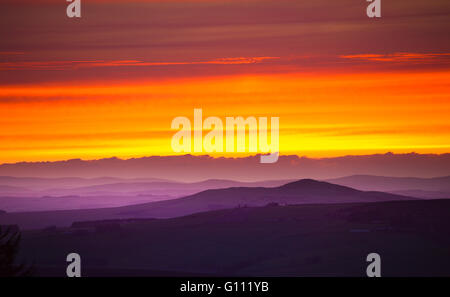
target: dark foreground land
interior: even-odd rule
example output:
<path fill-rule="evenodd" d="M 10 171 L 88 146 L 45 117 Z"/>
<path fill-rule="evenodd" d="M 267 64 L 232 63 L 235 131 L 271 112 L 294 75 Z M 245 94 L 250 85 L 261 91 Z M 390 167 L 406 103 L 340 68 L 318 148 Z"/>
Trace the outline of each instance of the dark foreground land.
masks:
<path fill-rule="evenodd" d="M 367 264 L 366 257 L 369 253 L 376 252 L 382 257 L 382 276 L 450 276 L 450 200 L 417 201 L 281 206 L 274 204 L 263 207 L 245 207 L 200 213 L 172 219 L 134 220 L 119 220 L 75 223 L 69 228 L 53 228 L 42 230 L 24 231 L 20 258 L 27 263 L 34 263 L 37 276 L 65 276 L 66 256 L 73 251 L 81 255 L 82 275 L 87 276 L 365 276 Z"/>

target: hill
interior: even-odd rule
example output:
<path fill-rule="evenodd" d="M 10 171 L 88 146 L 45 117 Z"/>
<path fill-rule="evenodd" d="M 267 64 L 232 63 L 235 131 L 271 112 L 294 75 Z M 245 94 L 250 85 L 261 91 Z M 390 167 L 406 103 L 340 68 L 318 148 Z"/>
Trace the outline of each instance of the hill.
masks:
<path fill-rule="evenodd" d="M 0 224 L 17 224 L 26 229 L 42 228 L 54 225 L 59 226 L 69 226 L 75 221 L 84 221 L 114 219 L 145 218 L 164 218 L 177 217 L 200 212 L 222 209 L 250 206 L 263 206 L 270 203 L 287 204 L 319 204 L 365 202 L 374 202 L 398 200 L 410 200 L 415 198 L 379 192 L 365 192 L 346 187 L 313 180 L 301 180 L 278 187 L 271 188 L 255 187 L 251 188 L 247 187 L 208 190 L 189 196 L 177 199 L 113 208 L 74 210 L 38 212 L 9 213 L 0 217 Z"/>
<path fill-rule="evenodd" d="M 219 180 L 212 179 L 204 181 L 188 183 L 171 181 L 157 182 L 132 182 L 130 181 L 95 185 L 83 187 L 66 189 L 61 189 L 55 188 L 47 190 L 46 193 L 53 195 L 61 195 L 65 194 L 89 196 L 94 195 L 117 195 L 121 194 L 134 195 L 167 195 L 176 197 L 185 196 L 210 189 L 216 189 L 232 187 L 270 187 L 283 185 L 289 181 L 283 180 L 264 181 L 256 182 L 243 182 L 228 180 Z"/>
<path fill-rule="evenodd" d="M 430 178 L 402 177 L 370 176 L 372 175 L 354 175 L 352 176 L 326 180 L 329 182 L 340 185 L 346 186 L 365 191 L 377 191 L 388 192 L 421 198 L 450 198 L 450 176 Z"/>
<path fill-rule="evenodd" d="M 227 180 L 208 180 L 200 182 L 189 183 L 151 179 L 129 179 L 107 178 L 86 179 L 74 178 L 57 178 L 53 179 L 0 177 L 0 182 L 17 185 L 0 186 L 0 208 L 13 212 L 83 209 L 119 207 L 128 205 L 139 204 L 182 197 L 210 189 L 234 187 L 270 187 L 279 186 L 289 182 L 280 180 L 253 182 L 242 182 Z M 32 190 L 23 188 L 29 186 Z"/>
<path fill-rule="evenodd" d="M 74 176 L 86 178 L 95 178 L 105 176 L 125 178 L 137 178 L 158 177 L 164 179 L 191 182 L 195 182 L 208 179 L 223 179 L 245 181 L 252 181 L 281 179 L 288 180 L 304 178 L 327 179 L 358 174 L 366 174 L 382 176 L 412 176 L 429 177 L 450 175 L 450 154 L 419 154 L 415 153 L 401 154 L 386 153 L 382 154 L 325 158 L 316 159 L 291 155 L 281 155 L 276 163 L 269 165 L 260 163 L 260 155 L 238 158 L 216 158 L 209 156 L 195 156 L 191 155 L 175 156 L 155 156 L 127 159 L 112 158 L 95 160 L 82 160 L 78 159 L 50 162 L 24 162 L 0 165 L 0 175 L 6 175 L 27 177 L 31 174 L 35 177 L 59 177 Z"/>
<path fill-rule="evenodd" d="M 109 276 L 155 276 L 155 271 L 164 271 L 159 276 L 190 276 L 194 275 L 239 276 L 364 276 L 367 265 L 366 256 L 373 251 L 382 255 L 382 276 L 448 276 L 450 272 L 450 222 L 449 218 L 450 200 L 416 200 L 367 203 L 327 204 L 284 206 L 246 207 L 200 213 L 172 219 L 138 220 L 107 222 L 76 224 L 71 228 L 24 232 L 21 256 L 29 262 L 35 263 L 38 270 L 48 274 L 48 267 L 53 267 L 55 275 L 65 276 L 65 256 L 75 250 L 82 255 L 84 276 Z"/>

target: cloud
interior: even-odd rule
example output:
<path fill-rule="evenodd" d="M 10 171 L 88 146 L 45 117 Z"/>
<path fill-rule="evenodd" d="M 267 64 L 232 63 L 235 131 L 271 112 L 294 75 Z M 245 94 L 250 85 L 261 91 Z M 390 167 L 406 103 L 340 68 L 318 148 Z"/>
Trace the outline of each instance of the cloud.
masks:
<path fill-rule="evenodd" d="M 0 51 L 0 56 L 9 56 L 24 55 L 25 53 L 26 52 L 16 51 Z"/>
<path fill-rule="evenodd" d="M 447 37 L 449 29 L 449 0 L 439 0 L 427 2 L 419 0 L 408 0 L 389 1 L 383 4 L 383 18 L 378 22 L 370 21 L 366 15 L 367 2 L 351 0 L 331 1 L 327 0 L 307 1 L 279 0 L 131 0 L 96 0 L 82 1 L 82 19 L 68 19 L 64 11 L 68 2 L 57 0 L 8 0 L 0 12 L 0 30 L 3 36 L 0 52 L 25 52 L 20 55 L 10 55 L 0 54 L 0 85 L 35 84 L 61 82 L 90 82 L 94 80 L 132 80 L 191 77 L 221 76 L 239 74 L 280 73 L 318 71 L 333 72 L 364 70 L 389 71 L 404 67 L 423 69 L 427 68 L 440 69 L 449 65 L 418 63 L 403 64 L 369 63 L 361 59 L 340 59 L 341 55 L 369 53 L 381 55 L 400 52 L 418 53 L 423 52 L 437 53 L 449 51 L 450 42 Z M 310 59 L 289 59 L 290 56 L 318 56 Z M 282 57 L 276 60 L 264 57 Z"/>
<path fill-rule="evenodd" d="M 36 61 L 14 62 L 0 62 L 0 70 L 59 70 L 83 68 L 106 67 L 139 67 L 166 66 L 189 65 L 200 65 L 204 64 L 221 65 L 230 65 L 251 64 L 262 63 L 269 60 L 280 59 L 277 57 L 235 57 L 231 58 L 221 58 L 213 60 L 205 61 L 173 62 L 150 62 L 135 60 L 113 60 L 107 61 L 103 60 L 81 61 Z"/>
<path fill-rule="evenodd" d="M 401 52 L 390 54 L 365 54 L 345 55 L 341 55 L 340 58 L 347 59 L 354 59 L 366 61 L 377 62 L 403 62 L 426 63 L 433 63 L 437 62 L 442 63 L 450 63 L 450 53 L 417 53 Z"/>

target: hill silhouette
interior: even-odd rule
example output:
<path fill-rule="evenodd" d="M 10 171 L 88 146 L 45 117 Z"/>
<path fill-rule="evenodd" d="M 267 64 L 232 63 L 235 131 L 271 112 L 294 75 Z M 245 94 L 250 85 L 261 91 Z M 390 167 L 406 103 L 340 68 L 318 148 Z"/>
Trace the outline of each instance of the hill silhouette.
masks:
<path fill-rule="evenodd" d="M 243 182 L 228 180 L 220 180 L 214 179 L 191 183 L 157 180 L 159 179 L 135 179 L 103 178 L 90 179 L 70 178 L 57 178 L 53 179 L 0 177 L 0 208 L 12 212 L 19 212 L 101 208 L 118 207 L 136 204 L 140 204 L 183 197 L 209 189 L 213 189 L 233 187 L 271 187 L 283 185 L 289 181 L 280 180 L 251 182 Z M 3 187 L 1 182 L 6 183 Z"/>
<path fill-rule="evenodd" d="M 238 187 L 222 189 L 208 190 L 189 196 L 177 199 L 112 208 L 58 211 L 11 213 L 4 214 L 0 218 L 0 224 L 4 223 L 17 224 L 23 228 L 30 229 L 52 226 L 69 226 L 76 221 L 84 221 L 114 219 L 145 218 L 166 218 L 182 216 L 200 212 L 215 210 L 249 206 L 264 206 L 270 203 L 275 203 L 284 205 L 309 204 L 349 203 L 358 202 L 375 202 L 399 200 L 412 200 L 416 198 L 380 192 L 365 192 L 346 187 L 318 181 L 307 179 L 294 182 L 278 187 L 271 188 L 257 187 Z"/>
<path fill-rule="evenodd" d="M 381 253 L 384 261 L 383 276 L 448 276 L 450 271 L 450 221 L 448 217 L 450 200 L 413 200 L 366 203 L 327 204 L 238 208 L 199 213 L 177 218 L 116 222 L 114 228 L 105 228 L 104 222 L 80 224 L 67 228 L 25 233 L 24 239 L 27 243 L 22 256 L 35 262 L 39 271 L 44 275 L 64 276 L 65 263 L 61 260 L 74 249 L 83 255 L 83 272 L 85 276 L 153 276 L 160 271 L 158 276 L 182 276 L 199 275 L 222 276 L 366 276 L 366 254 L 375 251 Z M 57 270 L 55 264 L 61 266 Z M 46 268 L 54 268 L 52 272 Z"/>
<path fill-rule="evenodd" d="M 327 180 L 328 182 L 340 185 L 348 186 L 356 189 L 368 191 L 370 190 L 377 191 L 389 192 L 413 197 L 434 199 L 441 198 L 450 198 L 450 176 L 428 178 L 406 177 L 393 177 L 383 176 L 361 175 L 354 175 L 340 178 Z"/>
<path fill-rule="evenodd" d="M 194 182 L 209 179 L 227 179 L 243 181 L 271 180 L 278 179 L 288 180 L 304 178 L 327 179 L 358 174 L 364 174 L 384 176 L 408 176 L 429 177 L 450 175 L 450 154 L 419 154 L 415 153 L 401 154 L 386 153 L 382 154 L 354 156 L 347 156 L 317 159 L 292 155 L 281 155 L 277 163 L 271 164 L 260 164 L 260 155 L 238 158 L 215 158 L 207 155 L 199 156 L 188 155 L 178 156 L 155 156 L 127 159 L 112 158 L 95 160 L 82 160 L 78 159 L 50 162 L 24 162 L 0 165 L 0 175 L 5 175 L 27 177 L 31 175 L 35 177 L 62 177 L 73 176 L 87 178 L 94 178 L 106 176 L 125 178 L 141 178 L 156 177 L 165 179 L 189 182 Z"/>
<path fill-rule="evenodd" d="M 232 187 L 255 187 L 262 186 L 264 187 L 279 186 L 289 182 L 281 180 L 253 182 L 242 182 L 230 180 L 209 179 L 204 181 L 191 183 L 171 181 L 153 182 L 134 182 L 130 181 L 113 183 L 101 184 L 75 188 L 65 189 L 61 189 L 55 188 L 44 191 L 47 193 L 60 195 L 61 193 L 65 194 L 88 195 L 115 195 L 122 194 L 145 195 L 168 195 L 177 197 L 186 196 L 209 189 L 216 189 Z"/>

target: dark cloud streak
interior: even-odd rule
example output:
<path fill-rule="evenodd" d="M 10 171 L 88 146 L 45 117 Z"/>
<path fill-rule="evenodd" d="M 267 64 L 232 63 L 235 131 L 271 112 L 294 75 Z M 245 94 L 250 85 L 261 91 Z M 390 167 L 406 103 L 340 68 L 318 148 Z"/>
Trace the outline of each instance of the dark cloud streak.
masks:
<path fill-rule="evenodd" d="M 376 20 L 368 19 L 365 14 L 366 1 L 356 0 L 330 1 L 321 0 L 315 1 L 266 0 L 259 1 L 84 1 L 82 19 L 70 19 L 65 16 L 66 2 L 48 1 L 39 5 L 33 1 L 6 2 L 0 13 L 0 33 L 3 37 L 0 46 L 0 53 L 0 63 L 32 63 L 50 61 L 57 63 L 63 61 L 98 60 L 109 61 L 132 60 L 152 62 L 186 61 L 191 63 L 237 57 L 280 57 L 279 63 L 270 63 L 270 68 L 265 65 L 185 65 L 181 67 L 160 67 L 156 69 L 139 69 L 124 67 L 113 69 L 92 69 L 89 73 L 68 67 L 62 70 L 4 71 L 0 76 L 2 84 L 38 83 L 44 81 L 78 80 L 98 78 L 117 79 L 219 75 L 287 71 L 308 71 L 353 66 L 355 70 L 359 69 L 361 61 L 339 61 L 338 56 L 369 54 L 387 55 L 400 52 L 419 53 L 450 53 L 449 31 L 450 2 L 446 0 L 435 0 L 429 1 L 415 0 L 383 1 L 383 18 Z M 320 58 L 310 59 L 291 59 L 292 56 L 315 56 Z M 434 63 L 427 67 L 443 68 L 442 63 Z M 424 65 L 418 65 L 415 69 L 422 69 Z"/>

